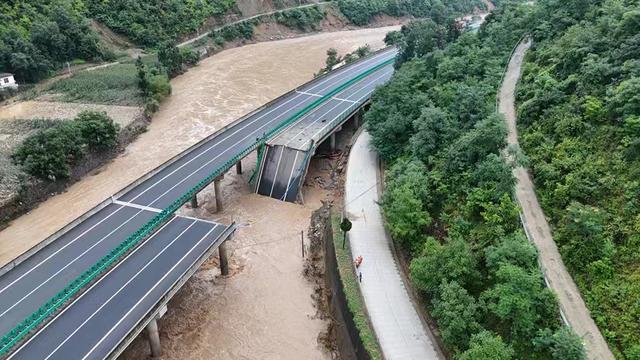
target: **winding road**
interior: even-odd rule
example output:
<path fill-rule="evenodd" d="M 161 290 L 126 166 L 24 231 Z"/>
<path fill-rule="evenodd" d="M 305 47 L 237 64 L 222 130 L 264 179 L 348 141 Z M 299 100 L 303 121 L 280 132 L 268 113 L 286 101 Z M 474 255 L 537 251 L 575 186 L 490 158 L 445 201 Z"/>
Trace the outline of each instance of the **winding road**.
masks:
<path fill-rule="evenodd" d="M 513 170 L 517 180 L 516 191 L 516 197 L 522 209 L 522 221 L 529 240 L 533 242 L 538 249 L 540 265 L 548 285 L 557 296 L 563 317 L 578 335 L 583 338 L 588 358 L 595 360 L 613 360 L 614 356 L 609 349 L 607 343 L 593 320 L 575 283 L 565 267 L 542 209 L 538 201 L 530 174 L 526 168 L 520 167 Z M 517 46 L 510 60 L 499 94 L 499 112 L 505 116 L 508 130 L 508 145 L 519 147 L 516 123 L 517 118 L 515 104 L 515 89 L 520 76 L 524 55 L 531 45 L 531 40 L 525 39 Z"/>

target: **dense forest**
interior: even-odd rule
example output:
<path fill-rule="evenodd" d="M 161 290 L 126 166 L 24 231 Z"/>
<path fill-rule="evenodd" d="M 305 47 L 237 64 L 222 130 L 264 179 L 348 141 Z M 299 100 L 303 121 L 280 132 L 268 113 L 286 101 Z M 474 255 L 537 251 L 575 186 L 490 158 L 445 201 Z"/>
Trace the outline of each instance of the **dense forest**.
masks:
<path fill-rule="evenodd" d="M 514 178 L 511 171 L 514 164 L 507 162 L 501 153 L 506 144 L 504 119 L 496 113 L 495 100 L 500 78 L 511 51 L 521 37 L 537 24 L 536 7 L 547 7 L 545 0 L 536 5 L 501 2 L 478 33 L 459 33 L 450 21 L 420 20 L 403 27 L 400 33 L 390 34 L 386 39 L 397 43 L 401 51 L 394 79 L 375 93 L 366 120 L 376 148 L 387 165 L 383 210 L 389 231 L 411 258 L 410 277 L 415 286 L 424 297 L 429 311 L 437 323 L 443 343 L 455 359 L 585 359 L 580 337 L 562 325 L 555 295 L 546 287 L 537 262 L 537 251 L 524 235 L 519 219 L 519 208 L 513 197 Z"/>
<path fill-rule="evenodd" d="M 518 93 L 519 128 L 522 146 L 529 159 L 541 204 L 553 226 L 554 236 L 565 262 L 577 283 L 594 318 L 619 359 L 640 359 L 640 4 L 636 1 L 600 0 L 566 2 L 554 1 L 541 8 L 541 22 L 532 33 L 534 44 L 528 55 Z"/>
<path fill-rule="evenodd" d="M 56 70 L 61 70 L 66 62 L 112 60 L 116 56 L 100 40 L 92 25 L 92 21 L 98 21 L 141 47 L 156 49 L 163 43 L 175 41 L 193 34 L 206 27 L 210 20 L 236 11 L 236 0 L 157 0 L 147 1 L 125 0 L 11 0 L 0 3 L 0 71 L 15 73 L 17 81 L 32 83 L 48 77 Z M 431 17 L 440 19 L 452 14 L 468 13 L 475 7 L 483 7 L 481 0 L 356 0 L 338 0 L 335 5 L 345 16 L 347 20 L 357 25 L 365 25 L 372 21 L 376 15 Z M 316 30 L 319 23 L 326 15 L 318 6 L 304 9 L 287 11 L 262 19 L 276 22 L 294 29 L 305 31 Z M 236 39 L 250 39 L 259 20 L 231 26 L 213 34 L 217 44 Z M 276 0 L 275 7 L 285 6 L 284 2 Z"/>
<path fill-rule="evenodd" d="M 127 36 L 135 43 L 145 47 L 157 48 L 161 44 L 191 33 L 202 27 L 210 17 L 224 14 L 235 4 L 235 0 L 201 0 L 197 1 L 175 0 L 138 1 L 126 0 L 39 0 L 35 1 L 14 0 L 0 3 L 0 70 L 16 74 L 18 82 L 34 82 L 47 77 L 55 70 L 60 70 L 64 63 L 76 60 L 92 61 L 114 59 L 114 54 L 104 46 L 91 24 L 92 19 L 98 20 L 117 32 Z"/>
<path fill-rule="evenodd" d="M 17 80 L 21 82 L 33 82 L 47 77 L 53 69 L 60 69 L 63 63 L 74 59 L 95 60 L 112 58 L 112 54 L 101 45 L 99 37 L 92 29 L 89 21 L 86 17 L 86 9 L 82 1 L 62 0 L 41 0 L 35 1 L 13 0 L 0 3 L 0 70 L 15 74 Z"/>
<path fill-rule="evenodd" d="M 396 17 L 402 16 L 425 17 L 430 17 L 436 21 L 443 22 L 448 17 L 455 15 L 468 14 L 476 7 L 481 9 L 486 5 L 480 0 L 338 0 L 337 3 L 340 10 L 351 22 L 357 25 L 367 25 L 375 16 L 384 14 Z"/>
<path fill-rule="evenodd" d="M 174 40 L 179 37 L 194 33 L 203 26 L 210 17 L 223 15 L 234 6 L 236 0 L 154 0 L 150 1 L 124 0 L 84 0 L 92 17 L 105 24 L 113 30 L 126 36 L 135 43 L 147 47 L 155 47 L 161 42 L 168 40 Z"/>

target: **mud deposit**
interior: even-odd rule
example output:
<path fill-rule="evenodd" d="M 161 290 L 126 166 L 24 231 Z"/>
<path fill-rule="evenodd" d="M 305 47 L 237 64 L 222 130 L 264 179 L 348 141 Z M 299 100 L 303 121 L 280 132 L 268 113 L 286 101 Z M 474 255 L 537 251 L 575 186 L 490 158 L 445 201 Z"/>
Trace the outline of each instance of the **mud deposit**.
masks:
<path fill-rule="evenodd" d="M 311 212 L 328 196 L 329 181 L 315 173 L 325 167 L 322 161 L 310 169 L 308 185 L 304 194 L 306 206 L 285 203 L 248 193 L 247 178 L 255 165 L 255 157 L 250 157 L 244 163 L 245 175 L 237 176 L 231 172 L 226 175 L 223 184 L 225 212 L 216 213 L 212 189 L 205 189 L 200 200 L 201 208 L 184 210 L 185 214 L 222 222 L 237 221 L 239 230 L 229 245 L 232 275 L 220 278 L 215 258 L 209 261 L 170 303 L 169 311 L 159 323 L 165 359 L 326 359 L 331 357 L 318 343 L 318 336 L 327 326 L 317 313 L 312 301 L 313 285 L 302 276 L 304 262 L 301 255 L 300 231 L 308 229 Z M 231 121 L 311 78 L 323 66 L 327 49 L 334 46 L 342 55 L 368 42 L 374 49 L 380 47 L 385 34 L 399 27 L 381 28 L 329 33 L 278 41 L 268 42 L 227 50 L 205 60 L 198 66 L 172 81 L 173 94 L 156 115 L 147 133 L 143 134 L 117 158 L 69 188 L 67 192 L 51 198 L 29 213 L 16 220 L 0 234 L 0 264 L 4 264 L 142 175 Z M 125 359 L 139 359 L 148 357 L 148 345 L 141 335 L 121 357 Z"/>

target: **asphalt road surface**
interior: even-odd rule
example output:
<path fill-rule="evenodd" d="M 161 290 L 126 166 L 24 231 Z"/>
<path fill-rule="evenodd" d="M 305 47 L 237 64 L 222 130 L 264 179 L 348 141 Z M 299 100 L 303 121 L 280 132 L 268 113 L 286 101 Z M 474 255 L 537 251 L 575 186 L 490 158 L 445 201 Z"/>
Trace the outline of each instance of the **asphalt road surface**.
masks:
<path fill-rule="evenodd" d="M 187 271 L 210 247 L 215 245 L 225 227 L 219 224 L 181 217 L 174 217 L 163 228 L 137 248 L 61 312 L 12 354 L 8 359 L 102 359 L 108 356 L 133 329 L 143 317 L 153 309 L 159 299 L 177 283 Z"/>
<path fill-rule="evenodd" d="M 395 49 L 377 53 L 368 58 L 341 68 L 324 77 L 315 80 L 301 87 L 297 91 L 282 97 L 237 122 L 219 134 L 186 150 L 182 155 L 155 174 L 115 199 L 113 203 L 83 220 L 36 253 L 0 277 L 0 333 L 4 334 L 37 309 L 85 270 L 91 266 L 159 212 L 185 193 L 195 185 L 261 136 L 315 100 L 317 96 L 308 94 L 324 95 L 359 74 L 395 56 Z M 175 220 L 162 231 L 174 231 Z M 76 316 L 87 317 L 87 312 Z M 137 263 L 138 269 L 144 263 Z"/>
<path fill-rule="evenodd" d="M 368 101 L 375 89 L 389 81 L 393 74 L 394 70 L 393 64 L 388 64 L 373 72 L 332 97 L 332 98 L 311 111 L 267 143 L 269 144 L 265 156 L 265 160 L 258 181 L 257 189 L 259 194 L 290 202 L 296 201 L 306 168 L 309 160 L 308 152 L 313 153 L 320 142 L 333 132 L 340 125 L 355 111 Z M 305 91 L 304 94 L 321 98 L 321 94 Z"/>

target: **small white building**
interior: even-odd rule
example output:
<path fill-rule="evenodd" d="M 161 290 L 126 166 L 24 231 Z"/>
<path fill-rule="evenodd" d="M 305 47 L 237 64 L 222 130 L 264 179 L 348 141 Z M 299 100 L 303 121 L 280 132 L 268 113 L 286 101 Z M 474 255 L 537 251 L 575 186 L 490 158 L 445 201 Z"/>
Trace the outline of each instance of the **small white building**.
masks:
<path fill-rule="evenodd" d="M 16 88 L 19 86 L 18 85 L 14 78 L 13 74 L 7 73 L 0 73 L 0 89 L 12 88 Z"/>

